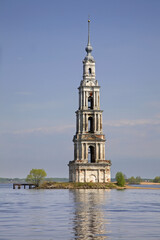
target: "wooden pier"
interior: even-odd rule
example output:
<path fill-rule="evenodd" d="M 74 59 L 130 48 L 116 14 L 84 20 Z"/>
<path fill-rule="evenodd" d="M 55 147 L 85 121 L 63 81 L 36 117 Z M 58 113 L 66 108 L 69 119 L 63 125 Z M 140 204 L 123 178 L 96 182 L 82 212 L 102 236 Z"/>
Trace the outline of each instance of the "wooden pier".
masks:
<path fill-rule="evenodd" d="M 16 189 L 17 186 L 17 189 L 21 189 L 22 185 L 24 188 L 25 190 L 27 185 L 29 189 L 31 189 L 35 187 L 37 185 L 33 184 L 25 183 L 26 184 L 13 183 L 13 189 Z"/>

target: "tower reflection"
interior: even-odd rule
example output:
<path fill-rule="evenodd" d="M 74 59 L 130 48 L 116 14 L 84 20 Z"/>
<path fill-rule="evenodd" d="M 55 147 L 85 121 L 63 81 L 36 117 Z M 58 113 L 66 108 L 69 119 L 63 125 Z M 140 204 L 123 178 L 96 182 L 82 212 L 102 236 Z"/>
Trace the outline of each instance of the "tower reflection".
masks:
<path fill-rule="evenodd" d="M 74 236 L 76 240 L 85 239 L 87 240 L 92 239 L 101 240 L 108 239 L 107 234 L 107 224 L 109 223 L 107 219 L 105 219 L 104 212 L 104 207 L 107 202 L 106 196 L 110 196 L 110 190 L 96 189 L 93 190 L 89 189 L 78 189 L 72 191 L 73 196 L 75 203 L 75 216 L 73 219 L 73 226 Z"/>

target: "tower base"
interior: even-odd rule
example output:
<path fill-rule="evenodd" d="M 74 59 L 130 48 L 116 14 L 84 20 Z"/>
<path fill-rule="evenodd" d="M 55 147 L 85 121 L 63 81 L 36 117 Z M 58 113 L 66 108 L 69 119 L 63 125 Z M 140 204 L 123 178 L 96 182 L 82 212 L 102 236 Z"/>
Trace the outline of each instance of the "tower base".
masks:
<path fill-rule="evenodd" d="M 111 176 L 110 171 L 111 161 L 109 160 L 102 160 L 104 161 L 99 161 L 99 163 L 84 163 L 80 162 L 70 161 L 68 165 L 69 167 L 69 181 L 72 182 L 110 182 L 111 180 Z"/>

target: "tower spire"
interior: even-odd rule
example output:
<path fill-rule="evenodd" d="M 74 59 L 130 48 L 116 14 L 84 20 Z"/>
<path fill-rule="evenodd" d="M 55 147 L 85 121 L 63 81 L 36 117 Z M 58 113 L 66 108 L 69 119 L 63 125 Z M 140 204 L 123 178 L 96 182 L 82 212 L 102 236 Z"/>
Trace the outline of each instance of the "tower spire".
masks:
<path fill-rule="evenodd" d="M 90 19 L 88 17 L 88 45 L 90 45 Z"/>
<path fill-rule="evenodd" d="M 87 55 L 84 60 L 94 61 L 94 59 L 92 55 L 91 56 L 92 48 L 92 47 L 90 43 L 90 20 L 88 17 L 88 41 L 87 45 L 85 49 L 87 53 Z"/>

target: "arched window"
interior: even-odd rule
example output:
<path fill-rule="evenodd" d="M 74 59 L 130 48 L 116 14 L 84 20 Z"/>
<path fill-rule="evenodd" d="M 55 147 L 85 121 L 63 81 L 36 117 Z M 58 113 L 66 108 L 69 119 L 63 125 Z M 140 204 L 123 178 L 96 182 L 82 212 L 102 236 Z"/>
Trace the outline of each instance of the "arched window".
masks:
<path fill-rule="evenodd" d="M 90 117 L 88 119 L 88 132 L 93 132 L 93 119 L 94 118 Z"/>
<path fill-rule="evenodd" d="M 95 163 L 95 154 L 94 147 L 93 146 L 89 146 L 88 149 L 88 162 L 91 163 Z"/>
<path fill-rule="evenodd" d="M 89 72 L 89 76 L 92 72 L 91 68 L 90 67 L 88 70 Z"/>
<path fill-rule="evenodd" d="M 91 96 L 89 96 L 88 101 L 88 109 L 93 109 L 93 97 Z"/>

